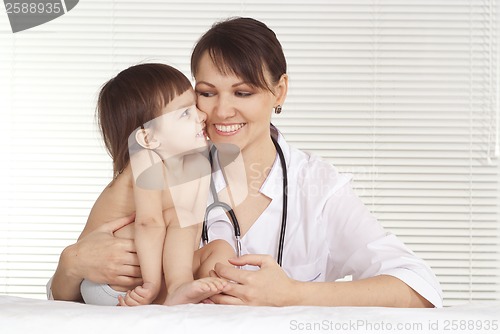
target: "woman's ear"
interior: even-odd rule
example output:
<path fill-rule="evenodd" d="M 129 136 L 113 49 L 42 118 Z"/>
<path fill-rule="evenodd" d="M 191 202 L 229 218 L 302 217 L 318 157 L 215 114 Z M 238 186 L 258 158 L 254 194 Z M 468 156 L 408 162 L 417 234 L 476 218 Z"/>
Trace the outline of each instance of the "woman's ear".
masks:
<path fill-rule="evenodd" d="M 285 72 L 280 78 L 275 88 L 276 104 L 279 105 L 283 105 L 285 101 L 288 89 L 288 76 Z"/>
<path fill-rule="evenodd" d="M 146 149 L 150 149 L 153 150 L 159 147 L 160 143 L 154 138 L 153 133 L 150 129 L 149 129 L 142 127 L 136 131 L 135 137 L 138 144 L 142 147 Z"/>

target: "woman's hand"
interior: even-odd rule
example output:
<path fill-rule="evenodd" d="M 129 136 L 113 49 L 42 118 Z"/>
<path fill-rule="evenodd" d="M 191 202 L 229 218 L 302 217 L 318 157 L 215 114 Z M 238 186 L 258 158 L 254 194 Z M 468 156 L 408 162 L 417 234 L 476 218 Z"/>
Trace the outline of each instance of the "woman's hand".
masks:
<path fill-rule="evenodd" d="M 105 223 L 93 230 L 84 234 L 76 243 L 65 248 L 61 255 L 58 267 L 54 275 L 52 285 L 52 292 L 54 299 L 69 300 L 80 300 L 79 285 L 84 278 L 97 283 L 108 283 L 116 289 L 128 290 L 142 284 L 141 273 L 133 239 L 118 238 L 114 236 L 114 232 L 134 221 L 134 215 Z"/>
<path fill-rule="evenodd" d="M 76 259 L 75 263 L 84 278 L 97 283 L 106 283 L 110 285 L 119 286 L 125 289 L 132 289 L 137 286 L 142 284 L 141 274 L 137 255 L 134 240 L 115 237 L 113 233 L 123 227 L 133 222 L 135 216 L 121 218 L 104 224 L 80 239 L 75 245 Z"/>
<path fill-rule="evenodd" d="M 282 269 L 270 255 L 260 255 L 248 254 L 238 258 L 230 259 L 229 262 L 235 266 L 251 265 L 261 267 L 256 271 L 251 271 L 239 269 L 228 265 L 217 263 L 212 274 L 226 279 L 235 283 L 229 284 L 223 289 L 223 293 L 210 297 L 210 300 L 217 304 L 250 305 L 283 306 L 297 304 L 290 298 L 294 298 L 295 294 L 290 293 L 298 282 L 288 277 Z"/>

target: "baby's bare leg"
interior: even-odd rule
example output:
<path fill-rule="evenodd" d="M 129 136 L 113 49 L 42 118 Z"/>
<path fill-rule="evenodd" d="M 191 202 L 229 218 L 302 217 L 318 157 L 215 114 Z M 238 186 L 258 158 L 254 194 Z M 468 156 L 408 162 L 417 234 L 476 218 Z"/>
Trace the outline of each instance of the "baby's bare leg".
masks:
<path fill-rule="evenodd" d="M 187 282 L 179 286 L 165 299 L 164 295 L 166 294 L 165 285 L 162 286 L 163 296 L 160 300 L 165 300 L 165 304 L 170 305 L 186 303 L 197 303 L 215 294 L 220 293 L 226 284 L 225 280 L 209 277 L 209 273 L 214 267 L 217 262 L 227 264 L 228 259 L 235 256 L 235 251 L 225 240 L 214 240 L 201 249 L 196 250 L 193 259 L 193 275 L 196 280 Z M 143 289 L 144 287 L 139 286 L 130 292 L 130 295 L 125 304 L 130 305 L 135 303 L 137 305 L 142 304 L 141 299 L 146 296 L 147 292 Z M 130 224 L 114 233 L 117 237 L 130 239 L 134 239 L 134 229 L 133 224 Z M 173 218 L 164 212 L 164 217 L 168 222 Z M 198 280 L 201 278 L 209 278 L 206 280 Z"/>
<path fill-rule="evenodd" d="M 228 259 L 236 256 L 234 249 L 226 241 L 222 240 L 214 240 L 203 247 L 197 250 L 194 255 L 193 268 L 193 273 L 195 279 L 206 277 L 210 277 L 209 272 L 214 269 L 215 264 L 219 262 L 224 264 L 228 264 Z"/>
<path fill-rule="evenodd" d="M 214 268 L 215 263 L 219 262 L 226 263 L 229 258 L 235 255 L 233 248 L 226 242 L 222 240 L 217 240 L 210 243 L 206 246 L 198 250 L 194 253 L 193 264 L 193 269 L 194 281 L 184 283 L 168 294 L 165 304 L 170 305 L 190 303 L 198 303 L 210 297 L 223 291 L 224 287 L 228 284 L 226 280 L 214 277 L 209 277 L 209 271 Z"/>

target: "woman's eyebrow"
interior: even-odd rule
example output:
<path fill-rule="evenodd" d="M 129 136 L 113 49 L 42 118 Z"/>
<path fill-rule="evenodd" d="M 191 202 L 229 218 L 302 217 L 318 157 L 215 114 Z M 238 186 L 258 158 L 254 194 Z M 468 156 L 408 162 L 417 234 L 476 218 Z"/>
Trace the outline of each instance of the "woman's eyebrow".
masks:
<path fill-rule="evenodd" d="M 245 85 L 248 83 L 244 82 L 240 82 L 233 84 L 232 87 L 236 87 L 241 85 Z"/>
<path fill-rule="evenodd" d="M 214 87 L 216 86 L 212 84 L 205 81 L 200 81 L 196 83 L 195 87 L 202 84 L 206 85 L 210 87 Z M 241 81 L 243 82 L 238 82 L 232 85 L 231 87 L 235 87 L 243 85 L 249 85 L 247 84 L 249 83 Z"/>
<path fill-rule="evenodd" d="M 200 81 L 198 82 L 197 82 L 195 86 L 197 86 L 201 84 L 203 84 L 211 87 L 215 87 L 214 85 L 209 83 L 205 81 Z"/>

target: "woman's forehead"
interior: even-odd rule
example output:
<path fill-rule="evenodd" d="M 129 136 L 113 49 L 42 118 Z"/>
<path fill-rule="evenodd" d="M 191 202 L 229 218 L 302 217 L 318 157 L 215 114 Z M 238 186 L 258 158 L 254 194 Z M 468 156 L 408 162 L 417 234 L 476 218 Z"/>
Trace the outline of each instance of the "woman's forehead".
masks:
<path fill-rule="evenodd" d="M 198 69 L 195 78 L 197 82 L 201 80 L 210 82 L 213 78 L 213 72 L 225 79 L 229 79 L 235 82 L 244 83 L 257 88 L 268 89 L 269 85 L 272 81 L 270 72 L 267 70 L 267 66 L 264 64 L 259 68 L 254 68 L 253 70 L 245 71 L 244 67 L 233 65 L 220 56 L 218 58 L 206 52 L 200 59 L 197 67 Z"/>

